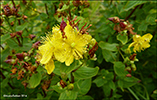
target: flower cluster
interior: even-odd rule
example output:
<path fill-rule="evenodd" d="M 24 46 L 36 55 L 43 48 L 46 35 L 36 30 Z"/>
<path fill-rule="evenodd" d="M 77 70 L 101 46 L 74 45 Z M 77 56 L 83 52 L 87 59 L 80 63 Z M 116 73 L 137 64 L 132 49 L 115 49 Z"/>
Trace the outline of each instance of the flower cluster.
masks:
<path fill-rule="evenodd" d="M 140 51 L 150 47 L 150 44 L 149 43 L 153 36 L 149 33 L 142 36 L 142 37 L 139 35 L 134 35 L 133 38 L 133 42 L 129 45 L 128 49 L 130 50 L 130 48 L 134 46 L 133 51 L 136 52 L 136 51 L 140 52 Z"/>
<path fill-rule="evenodd" d="M 51 74 L 53 71 L 55 67 L 54 62 L 54 60 L 57 60 L 61 62 L 62 64 L 64 61 L 66 66 L 70 66 L 70 64 L 75 60 L 73 59 L 80 60 L 78 59 L 83 59 L 83 55 L 87 52 L 88 48 L 88 44 L 91 42 L 92 36 L 88 34 L 85 34 L 88 32 L 83 32 L 87 29 L 83 29 L 84 27 L 79 31 L 75 24 L 71 25 L 73 24 L 69 21 L 66 23 L 63 21 L 62 21 L 60 26 L 56 26 L 52 28 L 52 33 L 54 34 L 49 34 L 44 38 L 43 39 L 43 45 L 39 46 L 38 54 L 37 59 L 40 63 L 45 65 L 45 69 L 47 70 L 48 74 Z M 83 31 L 81 31 L 82 29 Z"/>

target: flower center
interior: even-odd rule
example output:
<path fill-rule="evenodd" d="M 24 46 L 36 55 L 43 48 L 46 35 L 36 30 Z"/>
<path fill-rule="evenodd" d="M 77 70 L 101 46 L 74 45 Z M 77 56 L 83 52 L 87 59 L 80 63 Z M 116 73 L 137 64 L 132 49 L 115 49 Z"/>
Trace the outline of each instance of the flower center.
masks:
<path fill-rule="evenodd" d="M 71 42 L 71 47 L 73 48 L 76 44 L 74 41 L 72 44 Z"/>

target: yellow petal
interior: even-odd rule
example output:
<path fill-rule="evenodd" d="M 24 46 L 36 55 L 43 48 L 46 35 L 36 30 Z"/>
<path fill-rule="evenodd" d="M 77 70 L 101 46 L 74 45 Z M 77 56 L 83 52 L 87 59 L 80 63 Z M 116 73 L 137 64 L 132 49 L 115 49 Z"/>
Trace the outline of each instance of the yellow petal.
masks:
<path fill-rule="evenodd" d="M 71 54 L 66 58 L 65 62 L 66 66 L 68 66 L 73 62 L 74 58 L 73 54 L 72 53 L 68 53 Z"/>
<path fill-rule="evenodd" d="M 56 51 L 55 49 L 54 55 L 57 60 L 61 62 L 64 62 L 66 58 L 66 56 L 65 58 L 66 53 L 63 48 L 62 50 L 57 49 Z"/>
<path fill-rule="evenodd" d="M 148 33 L 144 35 L 143 34 L 142 39 L 143 39 L 147 42 L 150 42 L 151 38 L 152 40 L 153 35 L 149 33 Z"/>
<path fill-rule="evenodd" d="M 133 41 L 136 42 L 138 42 L 141 38 L 141 36 L 139 35 L 134 35 L 133 37 Z"/>
<path fill-rule="evenodd" d="M 51 74 L 53 71 L 55 67 L 54 62 L 52 59 L 50 60 L 49 61 L 46 65 L 45 63 L 45 69 L 46 69 L 48 74 Z"/>
<path fill-rule="evenodd" d="M 50 45 L 52 44 L 48 43 L 44 45 L 39 48 L 40 52 L 41 50 L 42 57 L 40 63 L 43 64 L 49 63 L 47 62 L 52 58 L 53 50 L 54 48 Z"/>

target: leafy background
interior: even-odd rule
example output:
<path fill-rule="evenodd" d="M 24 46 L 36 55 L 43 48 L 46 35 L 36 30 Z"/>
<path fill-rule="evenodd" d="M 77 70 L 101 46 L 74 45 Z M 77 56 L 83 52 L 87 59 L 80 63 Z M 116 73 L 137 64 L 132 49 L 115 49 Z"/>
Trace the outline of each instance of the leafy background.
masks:
<path fill-rule="evenodd" d="M 13 15 L 7 17 L 3 14 L 4 12 L 3 6 L 7 4 L 11 7 L 13 6 L 13 1 L 1 1 L 1 21 L 3 20 L 1 27 L 1 69 L 0 67 L 1 74 L 1 78 L 0 82 L 1 86 L 1 99 L 7 99 L 2 95 L 17 94 L 24 94 L 28 96 L 23 98 L 22 97 L 18 98 L 35 100 L 40 99 L 78 99 L 92 100 L 97 99 L 101 100 L 102 99 L 106 100 L 111 99 L 127 99 L 132 100 L 136 99 L 140 100 L 143 99 L 148 100 L 153 99 L 157 99 L 157 89 L 156 82 L 157 84 L 156 51 L 156 44 L 157 38 L 156 34 L 157 28 L 156 24 L 157 2 L 153 0 L 146 1 L 140 0 L 136 1 L 124 0 L 94 1 L 89 1 L 83 5 L 76 6 L 75 7 L 71 0 L 69 4 L 65 4 L 69 1 L 35 1 L 29 0 L 25 5 L 24 1 L 18 1 L 14 0 L 15 5 L 21 5 L 18 13 L 20 17 Z M 96 52 L 97 60 L 95 61 L 88 60 L 85 66 L 91 66 L 89 67 L 82 67 L 73 73 L 74 77 L 78 80 L 74 84 L 74 89 L 70 91 L 58 88 L 60 87 L 57 84 L 60 80 L 70 76 L 68 76 L 71 71 L 77 66 L 79 62 L 75 61 L 73 65 L 68 69 L 59 62 L 55 62 L 56 67 L 52 75 L 46 74 L 46 70 L 40 65 L 38 66 L 36 65 L 34 57 L 36 54 L 36 50 L 32 49 L 32 45 L 37 41 L 41 40 L 41 36 L 45 36 L 45 33 L 48 33 L 52 31 L 52 27 L 58 24 L 62 21 L 62 15 L 65 21 L 70 9 L 73 19 L 76 15 L 78 20 L 81 19 L 79 26 L 79 30 L 87 21 L 87 25 L 92 24 L 92 27 L 90 27 L 88 32 L 95 38 L 98 43 L 99 47 Z M 117 38 L 118 33 L 113 30 L 114 26 L 114 23 L 110 22 L 108 18 L 116 16 L 122 19 L 126 19 L 135 8 L 135 10 L 128 19 L 131 24 L 133 24 L 134 30 L 138 34 L 143 35 L 147 33 L 151 33 L 154 36 L 150 43 L 151 47 L 137 54 L 139 61 L 135 63 L 138 70 L 131 72 L 132 77 L 125 77 L 126 73 L 122 58 L 120 57 L 118 52 L 115 46 L 121 43 Z M 32 74 L 32 77 L 27 76 L 20 80 L 17 79 L 18 75 L 17 72 L 15 75 L 11 75 L 12 71 L 12 65 L 7 64 L 5 61 L 9 54 L 16 58 L 12 50 L 15 50 L 16 53 L 29 52 L 35 50 L 32 54 L 29 59 L 25 59 L 32 63 L 32 65 L 37 66 L 37 72 L 37 73 L 26 72 L 26 76 Z M 19 46 L 15 39 L 10 37 L 10 33 L 18 32 L 19 31 L 23 31 L 22 34 L 23 39 L 22 45 L 24 46 Z M 43 87 L 47 81 L 51 81 L 50 82 L 49 86 L 45 92 Z M 31 34 L 36 36 L 33 40 L 27 37 Z M 26 88 L 24 84 L 21 84 L 25 82 L 30 84 Z M 128 43 L 122 40 L 127 47 L 130 42 Z M 117 75 L 118 82 L 113 77 Z M 9 24 L 14 21 L 14 26 Z M 23 19 L 23 15 L 27 16 L 27 18 Z M 15 66 L 20 70 L 21 66 Z M 11 99 L 18 99 L 16 98 L 8 98 Z"/>

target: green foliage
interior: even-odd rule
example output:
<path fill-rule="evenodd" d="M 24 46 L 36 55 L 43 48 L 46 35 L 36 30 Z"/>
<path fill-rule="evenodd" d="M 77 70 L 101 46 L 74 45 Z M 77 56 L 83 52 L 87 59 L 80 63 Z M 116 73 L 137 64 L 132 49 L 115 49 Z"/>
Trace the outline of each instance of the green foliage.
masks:
<path fill-rule="evenodd" d="M 94 99 L 103 100 L 125 100 L 129 98 L 131 100 L 137 99 L 138 100 L 157 100 L 157 89 L 156 82 L 157 84 L 156 47 L 156 39 L 157 41 L 156 28 L 157 18 L 156 16 L 157 2 L 153 0 L 145 1 L 141 0 L 133 1 L 129 0 L 89 1 L 84 0 L 56 1 L 29 1 L 25 0 L 19 1 L 14 0 L 10 1 L 1 1 L 1 15 L 0 19 L 1 37 L 1 43 L 0 47 L 1 57 L 1 66 L 0 70 L 1 76 L 0 82 L 1 88 L 1 100 L 10 99 L 45 100 L 65 100 L 63 99 L 72 100 L 96 100 Z M 97 43 L 95 47 L 90 45 L 88 47 L 89 50 L 93 49 L 92 53 L 94 54 L 91 59 L 88 50 L 84 56 L 83 54 L 83 59 L 75 60 L 70 66 L 66 66 L 64 63 L 54 60 L 55 69 L 51 74 L 47 74 L 46 67 L 38 62 L 38 46 L 42 44 L 41 37 L 45 37 L 45 34 L 52 34 L 52 27 L 59 25 L 63 19 L 66 23 L 68 20 L 68 15 L 71 21 L 77 16 L 77 20 L 74 21 L 75 23 L 80 20 L 78 27 L 79 31 L 87 22 L 86 29 L 91 23 L 92 25 L 87 32 L 92 35 L 92 37 L 96 39 Z M 142 36 L 148 33 L 152 34 L 153 38 L 149 41 L 150 47 L 140 52 L 133 52 L 133 48 L 132 46 L 129 52 L 128 47 L 133 41 L 133 36 L 137 34 Z M 114 22 L 113 18 L 120 18 L 119 22 Z M 17 9 L 14 11 L 13 6 Z M 35 44 L 40 41 L 39 45 Z M 97 45 L 99 49 L 96 49 Z"/>

